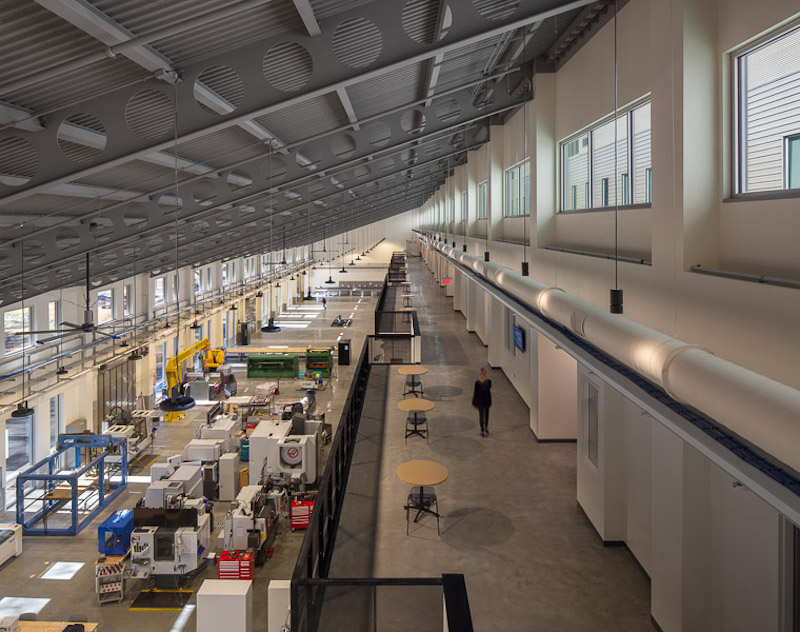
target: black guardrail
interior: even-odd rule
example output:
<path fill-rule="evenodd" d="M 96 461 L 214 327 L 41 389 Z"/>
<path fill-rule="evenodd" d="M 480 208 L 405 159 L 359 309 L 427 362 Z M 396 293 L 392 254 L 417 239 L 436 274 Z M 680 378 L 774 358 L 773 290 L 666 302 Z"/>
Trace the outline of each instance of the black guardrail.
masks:
<path fill-rule="evenodd" d="M 365 340 L 332 444 L 329 457 L 320 481 L 315 505 L 303 541 L 291 581 L 291 630 L 295 632 L 315 630 L 322 604 L 324 588 L 308 580 L 327 577 L 329 569 L 354 449 L 370 371 L 368 356 L 369 343 Z"/>

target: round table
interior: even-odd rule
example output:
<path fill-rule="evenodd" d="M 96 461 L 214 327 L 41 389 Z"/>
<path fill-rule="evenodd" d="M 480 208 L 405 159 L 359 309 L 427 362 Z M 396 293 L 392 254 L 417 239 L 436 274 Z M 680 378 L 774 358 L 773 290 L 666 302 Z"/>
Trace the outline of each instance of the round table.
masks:
<path fill-rule="evenodd" d="M 439 463 L 427 460 L 412 460 L 400 465 L 397 470 L 397 475 L 402 481 L 415 487 L 419 487 L 419 499 L 416 505 L 406 505 L 406 510 L 417 509 L 417 514 L 413 522 L 417 522 L 423 513 L 429 513 L 437 517 L 437 522 L 440 517 L 438 513 L 427 507 L 423 501 L 425 487 L 432 487 L 442 483 L 448 478 L 448 470 Z"/>
<path fill-rule="evenodd" d="M 413 413 L 428 412 L 435 408 L 435 402 L 425 399 L 417 398 L 415 399 L 399 401 L 397 405 L 401 411 Z"/>
<path fill-rule="evenodd" d="M 405 376 L 411 376 L 411 390 L 405 390 L 405 384 L 403 395 L 412 394 L 416 396 L 421 396 L 422 392 L 416 388 L 422 384 L 418 377 L 427 373 L 428 369 L 419 365 L 411 365 L 409 366 L 402 366 L 398 368 L 398 374 Z"/>
<path fill-rule="evenodd" d="M 428 370 L 426 367 L 419 365 L 408 365 L 406 366 L 402 366 L 397 368 L 398 374 L 407 376 L 410 375 L 415 376 L 427 374 Z"/>
<path fill-rule="evenodd" d="M 415 434 L 427 439 L 427 429 L 420 429 L 420 424 L 417 415 L 423 412 L 429 412 L 435 408 L 435 403 L 430 400 L 419 398 L 414 398 L 410 400 L 400 400 L 397 405 L 400 410 L 407 413 L 413 413 L 414 417 L 413 422 L 413 428 L 409 429 L 408 421 L 406 425 L 405 439 Z"/>

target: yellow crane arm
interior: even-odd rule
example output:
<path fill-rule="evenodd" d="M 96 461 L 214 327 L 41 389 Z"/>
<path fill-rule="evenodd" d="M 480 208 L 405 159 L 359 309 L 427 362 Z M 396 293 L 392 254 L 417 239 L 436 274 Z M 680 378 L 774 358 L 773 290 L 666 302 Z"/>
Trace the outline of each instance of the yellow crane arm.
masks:
<path fill-rule="evenodd" d="M 170 359 L 167 364 L 165 370 L 165 375 L 167 382 L 168 394 L 172 395 L 174 387 L 178 385 L 181 381 L 181 373 L 180 371 L 181 363 L 196 353 L 205 350 L 210 349 L 210 344 L 208 338 L 203 338 L 192 346 L 178 353 L 178 355 Z"/>

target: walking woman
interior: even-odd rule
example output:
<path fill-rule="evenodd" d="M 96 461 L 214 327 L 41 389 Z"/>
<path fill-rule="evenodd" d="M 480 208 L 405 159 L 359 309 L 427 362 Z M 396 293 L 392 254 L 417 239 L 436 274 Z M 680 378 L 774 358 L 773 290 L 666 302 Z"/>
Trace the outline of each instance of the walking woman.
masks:
<path fill-rule="evenodd" d="M 492 403 L 491 392 L 492 381 L 487 378 L 486 368 L 481 368 L 479 378 L 475 383 L 472 404 L 479 412 L 479 416 L 481 436 L 489 435 L 488 423 L 489 419 L 489 409 Z"/>

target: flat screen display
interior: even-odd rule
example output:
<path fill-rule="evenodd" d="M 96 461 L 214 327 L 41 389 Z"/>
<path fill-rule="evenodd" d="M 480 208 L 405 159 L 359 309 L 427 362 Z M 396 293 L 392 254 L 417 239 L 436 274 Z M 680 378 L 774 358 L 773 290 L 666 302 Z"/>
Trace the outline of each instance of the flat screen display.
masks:
<path fill-rule="evenodd" d="M 521 328 L 515 325 L 514 325 L 513 329 L 514 345 L 519 351 L 524 352 L 525 350 L 525 331 Z"/>

